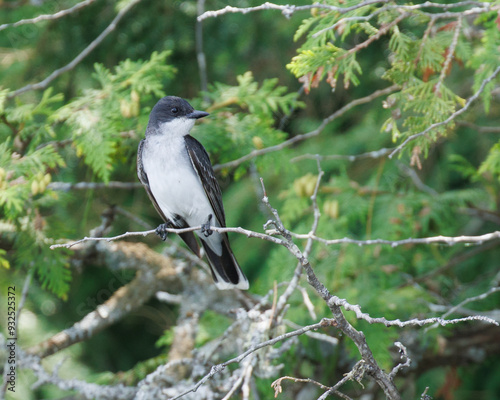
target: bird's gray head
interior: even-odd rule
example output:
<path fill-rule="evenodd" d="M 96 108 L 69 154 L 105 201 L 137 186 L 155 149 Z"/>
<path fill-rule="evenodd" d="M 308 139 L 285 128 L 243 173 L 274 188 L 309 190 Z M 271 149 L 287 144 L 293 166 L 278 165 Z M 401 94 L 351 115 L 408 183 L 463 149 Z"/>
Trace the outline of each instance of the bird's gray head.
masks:
<path fill-rule="evenodd" d="M 207 112 L 195 110 L 186 100 L 175 96 L 166 96 L 159 100 L 151 112 L 148 125 L 147 133 L 154 133 L 151 131 L 160 129 L 162 131 L 166 129 L 183 135 L 187 134 L 194 124 L 195 120 L 210 115 Z"/>

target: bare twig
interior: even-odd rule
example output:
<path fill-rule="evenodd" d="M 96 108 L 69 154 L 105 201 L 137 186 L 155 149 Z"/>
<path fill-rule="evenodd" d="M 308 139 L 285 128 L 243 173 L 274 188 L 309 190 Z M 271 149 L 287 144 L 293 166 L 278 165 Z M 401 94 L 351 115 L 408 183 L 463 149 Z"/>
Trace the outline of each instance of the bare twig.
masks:
<path fill-rule="evenodd" d="M 361 307 L 358 305 L 350 305 L 345 299 L 341 299 L 336 296 L 331 296 L 329 303 L 337 306 L 341 306 L 349 311 L 353 311 L 358 319 L 363 319 L 371 324 L 378 323 L 384 324 L 386 326 L 396 326 L 400 327 L 411 326 L 422 326 L 436 323 L 442 326 L 468 321 L 477 320 L 493 324 L 499 326 L 498 322 L 488 317 L 480 316 L 470 316 L 463 318 L 459 318 L 451 320 L 447 320 L 441 317 L 435 317 L 423 319 L 419 319 L 415 318 L 407 321 L 402 321 L 398 319 L 394 320 L 388 320 L 383 317 L 372 317 L 368 314 L 361 311 Z"/>
<path fill-rule="evenodd" d="M 460 243 L 467 243 L 482 244 L 488 241 L 496 240 L 500 238 L 500 231 L 495 231 L 493 232 L 476 236 L 459 236 L 455 237 L 443 236 L 442 235 L 438 236 L 422 238 L 411 238 L 392 241 L 383 239 L 357 240 L 348 238 L 336 239 L 331 239 L 331 240 L 320 238 L 316 236 L 312 236 L 313 241 L 314 239 L 326 245 L 331 245 L 344 243 L 355 244 L 360 246 L 384 244 L 393 247 L 409 244 L 425 244 L 442 243 L 451 246 Z M 292 236 L 299 239 L 307 239 L 311 238 L 311 235 L 307 234 L 298 234 L 292 233 Z"/>
<path fill-rule="evenodd" d="M 312 332 L 310 331 L 305 333 L 305 335 L 312 338 L 316 340 L 322 341 L 329 344 L 333 346 L 337 346 L 339 344 L 339 340 L 335 337 L 329 335 L 316 332 Z M 288 320 L 284 320 L 284 323 L 292 328 L 297 329 L 299 329 L 303 327 L 293 322 Z"/>
<path fill-rule="evenodd" d="M 296 383 L 310 383 L 315 385 L 319 387 L 324 390 L 330 390 L 331 388 L 309 378 L 306 379 L 293 377 L 289 376 L 283 376 L 273 382 L 272 381 L 271 387 L 274 389 L 275 393 L 275 398 L 283 391 L 282 384 L 283 380 L 291 380 Z"/>
<path fill-rule="evenodd" d="M 492 294 L 500 291 L 500 287 L 491 287 L 487 292 L 483 293 L 480 295 L 468 298 L 464 300 L 455 306 L 451 308 L 444 314 L 443 314 L 442 318 L 445 318 L 451 314 L 456 310 L 471 302 L 473 302 L 485 299 L 487 297 Z"/>
<path fill-rule="evenodd" d="M 324 394 L 317 399 L 320 400 L 324 400 L 331 394 L 336 394 L 340 397 L 347 399 L 352 399 L 336 390 L 349 381 L 357 381 L 360 385 L 362 380 L 365 372 L 366 364 L 363 360 L 359 360 L 354 366 L 349 373 L 345 374 L 343 378 L 332 387 L 327 390 Z"/>
<path fill-rule="evenodd" d="M 445 120 L 431 125 L 424 130 L 418 133 L 412 135 L 407 138 L 399 145 L 395 148 L 389 156 L 390 159 L 399 152 L 410 142 L 422 136 L 427 135 L 431 131 L 436 128 L 441 126 L 446 125 L 462 114 L 469 109 L 469 108 L 474 101 L 477 100 L 484 90 L 487 84 L 494 80 L 500 72 L 500 67 L 497 67 L 493 73 L 487 78 L 482 82 L 478 90 L 469 98 L 464 106 L 460 109 L 456 111 L 452 114 Z"/>
<path fill-rule="evenodd" d="M 352 162 L 363 159 L 376 159 L 384 157 L 391 153 L 395 148 L 381 148 L 381 149 L 355 155 L 336 155 L 338 154 L 330 155 L 306 154 L 292 158 L 289 162 L 294 162 L 301 161 L 305 159 L 312 159 L 321 161 L 326 160 L 346 160 Z"/>
<path fill-rule="evenodd" d="M 48 189 L 64 191 L 77 190 L 87 190 L 110 189 L 117 189 L 130 190 L 140 188 L 143 186 L 140 182 L 128 182 L 112 181 L 107 183 L 101 182 L 79 182 L 75 183 L 63 182 L 52 182 L 48 185 Z"/>
<path fill-rule="evenodd" d="M 500 291 L 500 287 L 492 287 L 486 292 L 480 295 L 471 297 L 464 300 L 458 304 L 452 307 L 446 312 L 442 316 L 443 319 L 460 309 L 465 305 L 471 302 L 482 300 L 492 294 Z M 427 328 L 426 327 L 426 332 L 431 329 L 435 329 L 438 325 L 437 323 Z M 478 315 L 474 317 L 481 317 L 490 319 L 489 317 Z M 497 325 L 499 325 L 499 322 L 493 322 Z"/>
<path fill-rule="evenodd" d="M 340 7 L 317 3 L 310 5 L 297 6 L 295 5 L 278 5 L 273 3 L 267 2 L 259 6 L 242 8 L 229 6 L 219 10 L 213 11 L 208 11 L 199 16 L 198 20 L 203 20 L 209 18 L 217 17 L 229 13 L 240 13 L 245 14 L 252 12 L 266 10 L 276 10 L 281 11 L 284 16 L 289 17 L 298 11 L 310 10 L 315 8 L 338 12 L 341 13 L 345 13 L 370 5 L 380 3 L 387 3 L 389 0 L 368 0 L 350 7 Z"/>
<path fill-rule="evenodd" d="M 53 14 L 46 14 L 40 15 L 34 18 L 29 19 L 25 19 L 12 23 L 0 24 L 0 31 L 8 28 L 15 27 L 27 24 L 32 24 L 37 23 L 41 21 L 54 20 L 63 17 L 81 9 L 82 8 L 91 4 L 96 0 L 85 0 L 67 9 L 59 11 Z"/>
<path fill-rule="evenodd" d="M 405 362 L 399 363 L 393 368 L 389 374 L 389 377 L 393 380 L 401 369 L 405 367 L 409 367 L 411 363 L 411 359 L 408 356 L 406 347 L 400 342 L 398 341 L 394 343 L 395 345 L 399 350 L 400 355 L 401 359 Z"/>
<path fill-rule="evenodd" d="M 127 5 L 120 10 L 112 21 L 97 38 L 93 41 L 79 54 L 69 63 L 65 66 L 54 71 L 46 78 L 38 83 L 30 84 L 11 92 L 6 97 L 10 99 L 16 97 L 23 93 L 33 90 L 42 90 L 47 88 L 53 80 L 54 80 L 64 73 L 73 69 L 99 45 L 111 32 L 115 30 L 118 23 L 128 12 L 135 5 L 142 0 L 131 0 Z"/>

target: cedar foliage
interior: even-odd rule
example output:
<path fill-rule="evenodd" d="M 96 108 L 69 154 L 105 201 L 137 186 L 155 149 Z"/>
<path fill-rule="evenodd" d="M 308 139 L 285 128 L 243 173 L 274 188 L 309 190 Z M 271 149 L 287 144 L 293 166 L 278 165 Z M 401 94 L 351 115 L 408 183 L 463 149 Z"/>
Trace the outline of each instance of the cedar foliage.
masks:
<path fill-rule="evenodd" d="M 36 304 L 50 299 L 59 311 L 74 310 L 81 300 L 76 292 L 95 290 L 80 278 L 90 266 L 75 266 L 71 251 L 48 249 L 51 244 L 88 235 L 100 222 L 100 211 L 116 204 L 153 225 L 159 222 L 143 190 L 59 190 L 53 182 L 136 182 L 135 163 L 137 144 L 143 136 L 151 108 L 159 98 L 170 93 L 188 98 L 195 107 L 212 113 L 195 128 L 194 134 L 205 146 L 215 164 L 222 164 L 318 128 L 321 120 L 349 102 L 396 83 L 397 91 L 351 110 L 329 124 L 321 134 L 296 145 L 219 171 L 230 225 L 261 231 L 268 217 L 259 207 L 260 186 L 255 176 L 263 176 L 271 200 L 290 231 L 307 234 L 314 218 L 310 200 L 318 175 L 316 160 L 292 159 L 309 153 L 325 156 L 320 165 L 325 173 L 317 197 L 321 216 L 317 237 L 398 240 L 412 237 L 477 235 L 498 230 L 500 215 L 500 142 L 498 138 L 498 75 L 488 83 L 465 114 L 412 140 L 394 158 L 328 159 L 328 155 L 356 155 L 396 145 L 457 113 L 500 65 L 500 33 L 497 8 L 477 14 L 436 19 L 434 9 L 397 9 L 398 2 L 379 2 L 345 13 L 319 8 L 294 14 L 290 21 L 275 16 L 274 11 L 230 16 L 204 21 L 210 83 L 206 92 L 200 92 L 196 80 L 193 24 L 197 2 L 187 0 L 180 5 L 144 3 L 117 28 L 124 36 L 104 43 L 90 57 L 45 90 L 10 98 L 9 93 L 30 81 L 39 81 L 67 60 L 47 45 L 47 38 L 58 38 L 60 47 L 67 49 L 66 31 L 82 40 L 90 31 L 98 34 L 115 10 L 113 4 L 95 4 L 68 19 L 38 24 L 29 37 L 22 28 L 12 28 L 0 41 L 12 56 L 0 71 L 0 265 L 2 295 L 10 281 L 20 285 L 28 273 L 36 277 L 27 305 L 50 332 L 75 321 L 44 316 Z M 316 244 L 309 258 L 322 282 L 336 295 L 362 307 L 370 315 L 402 320 L 438 316 L 428 304 L 455 305 L 498 284 L 498 246 L 467 247 L 462 245 L 357 246 Z M 269 383 L 280 374 L 309 378 L 328 384 L 358 355 L 353 343 L 343 338 L 338 348 L 323 352 L 319 342 L 303 337 L 256 381 L 261 398 L 270 398 Z M 449 363 L 434 369 L 422 363 L 405 378 L 416 383 L 405 391 L 414 398 L 429 385 L 435 398 L 467 398 L 474 390 L 489 399 L 498 388 L 499 363 L 485 356 L 473 368 L 460 367 L 461 386 L 453 388 L 448 372 L 459 367 Z M 284 249 L 233 235 L 234 251 L 251 280 L 251 292 L 264 296 L 278 282 L 291 280 L 295 263 Z M 428 330 L 387 328 L 365 323 L 348 314 L 350 322 L 365 334 L 378 362 L 388 370 L 396 361 L 388 349 L 404 334 L 417 344 L 420 356 L 430 364 L 445 339 L 466 331 L 469 325 Z M 102 359 L 87 362 L 88 378 L 103 383 L 126 382 L 132 386 L 163 362 L 171 341 L 173 323 L 158 336 L 157 350 L 147 346 L 144 354 L 156 353 L 147 359 L 126 358 L 115 365 Z M 201 319 L 197 347 L 221 335 L 231 322 L 216 314 Z M 292 296 L 286 318 L 301 326 L 314 323 L 299 294 Z M 40 15 L 39 7 L 24 5 L 5 11 L 5 22 Z M 478 313 L 498 308 L 498 293 L 468 306 Z M 141 229 L 134 221 L 119 216 L 109 234 Z M 330 315 L 328 309 L 310 292 L 318 317 Z M 345 8 L 359 4 L 359 0 L 327 1 L 323 3 Z M 424 189 L 409 178 L 408 165 L 417 172 Z M 43 398 L 57 398 L 59 392 L 45 389 Z M 353 397 L 362 389 L 354 384 L 348 388 Z M 88 20 L 95 13 L 100 14 L 94 27 Z M 137 345 L 141 336 L 135 331 L 130 340 Z M 85 360 L 72 360 L 80 370 Z M 267 55 L 268 69 L 259 67 Z M 300 388 L 294 387 L 288 395 L 295 396 Z M 98 346 L 105 353 L 107 343 Z"/>

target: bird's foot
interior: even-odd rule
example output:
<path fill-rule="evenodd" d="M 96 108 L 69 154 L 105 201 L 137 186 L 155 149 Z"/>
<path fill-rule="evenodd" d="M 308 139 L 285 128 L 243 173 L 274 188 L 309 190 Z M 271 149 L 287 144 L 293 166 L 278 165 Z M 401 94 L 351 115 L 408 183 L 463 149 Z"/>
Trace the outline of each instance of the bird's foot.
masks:
<path fill-rule="evenodd" d="M 167 229 L 171 227 L 171 224 L 169 224 L 163 223 L 165 224 L 161 224 L 156 228 L 155 233 L 160 237 L 162 241 L 165 241 L 167 239 L 168 233 Z"/>
<path fill-rule="evenodd" d="M 211 222 L 213 215 L 211 214 L 209 214 L 206 224 L 202 224 L 201 227 L 201 231 L 205 237 L 209 237 L 213 232 L 210 228 L 211 226 Z"/>

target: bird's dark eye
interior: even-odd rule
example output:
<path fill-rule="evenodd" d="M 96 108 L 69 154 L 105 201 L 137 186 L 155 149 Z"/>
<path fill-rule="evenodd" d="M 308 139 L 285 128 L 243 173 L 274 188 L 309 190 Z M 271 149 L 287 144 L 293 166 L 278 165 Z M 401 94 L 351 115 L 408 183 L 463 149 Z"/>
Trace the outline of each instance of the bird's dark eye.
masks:
<path fill-rule="evenodd" d="M 174 114 L 178 113 L 178 108 L 177 107 L 173 107 L 171 110 L 172 113 Z"/>

